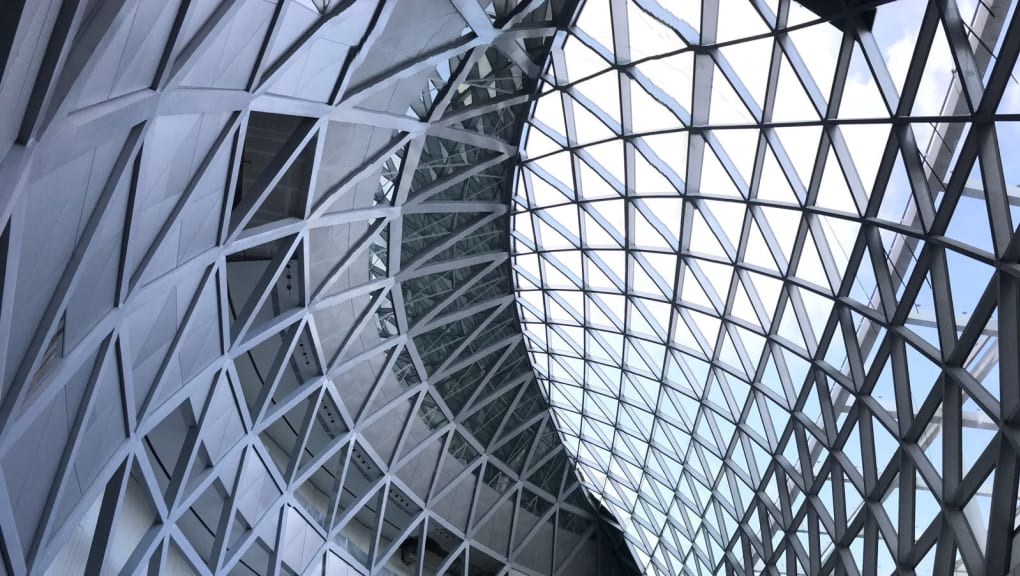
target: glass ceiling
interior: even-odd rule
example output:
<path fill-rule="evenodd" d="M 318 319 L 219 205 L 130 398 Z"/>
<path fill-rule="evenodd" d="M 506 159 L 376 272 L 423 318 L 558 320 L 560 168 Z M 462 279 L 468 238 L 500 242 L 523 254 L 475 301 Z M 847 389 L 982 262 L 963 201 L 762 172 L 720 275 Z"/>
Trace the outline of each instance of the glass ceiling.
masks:
<path fill-rule="evenodd" d="M 513 268 L 519 311 L 532 361 L 569 453 L 585 486 L 617 519 L 640 566 L 649 574 L 784 573 L 1002 573 L 1010 568 L 1010 543 L 1017 528 L 1018 312 L 1020 189 L 1019 71 L 1014 71 L 1020 39 L 1016 2 L 989 0 L 902 0 L 878 5 L 872 27 L 865 11 L 847 12 L 837 26 L 790 0 L 589 0 L 553 48 L 522 144 L 512 215 Z"/>

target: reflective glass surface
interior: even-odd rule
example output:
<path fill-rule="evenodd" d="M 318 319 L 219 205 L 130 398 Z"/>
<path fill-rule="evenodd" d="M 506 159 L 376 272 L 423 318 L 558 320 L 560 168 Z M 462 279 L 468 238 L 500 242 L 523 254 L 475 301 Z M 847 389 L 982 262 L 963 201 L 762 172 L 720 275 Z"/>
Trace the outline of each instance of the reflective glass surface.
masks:
<path fill-rule="evenodd" d="M 552 50 L 524 137 L 512 208 L 513 267 L 518 307 L 532 361 L 568 452 L 587 490 L 616 517 L 640 566 L 648 574 L 785 573 L 992 573 L 1010 568 L 1009 545 L 1017 526 L 1017 445 L 1010 434 L 1019 413 L 1017 224 L 1020 220 L 1019 85 L 1015 71 L 1020 31 L 1014 2 L 904 0 L 846 10 L 831 22 L 790 0 L 705 0 L 701 2 L 589 0 Z"/>

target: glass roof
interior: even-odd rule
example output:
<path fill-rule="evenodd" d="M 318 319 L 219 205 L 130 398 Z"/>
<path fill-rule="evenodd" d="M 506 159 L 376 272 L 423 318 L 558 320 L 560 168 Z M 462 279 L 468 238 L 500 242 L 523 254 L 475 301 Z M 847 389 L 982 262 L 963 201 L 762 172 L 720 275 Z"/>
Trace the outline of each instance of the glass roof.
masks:
<path fill-rule="evenodd" d="M 569 454 L 589 492 L 616 517 L 639 564 L 648 574 L 785 573 L 932 573 L 936 566 L 951 566 L 960 574 L 1007 570 L 1009 543 L 1017 527 L 1017 448 L 1004 432 L 1017 415 L 1018 283 L 1016 224 L 1020 221 L 1020 140 L 1020 75 L 1014 70 L 1020 39 L 1015 2 L 966 0 L 869 2 L 834 25 L 790 0 L 588 0 L 552 50 L 523 140 L 512 208 L 513 276 L 529 354 Z"/>

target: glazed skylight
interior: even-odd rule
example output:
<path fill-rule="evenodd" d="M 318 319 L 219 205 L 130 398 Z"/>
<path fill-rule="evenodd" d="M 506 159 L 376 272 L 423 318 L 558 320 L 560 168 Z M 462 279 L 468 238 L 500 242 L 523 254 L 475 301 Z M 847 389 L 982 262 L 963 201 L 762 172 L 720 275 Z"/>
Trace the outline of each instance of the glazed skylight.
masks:
<path fill-rule="evenodd" d="M 790 0 L 718 1 L 588 0 L 570 31 L 555 46 L 524 138 L 514 201 L 512 244 L 519 310 L 532 361 L 569 452 L 587 489 L 619 520 L 639 565 L 649 574 L 762 573 L 891 573 L 899 569 L 928 573 L 950 561 L 958 573 L 989 573 L 1009 567 L 1008 544 L 1017 526 L 1017 449 L 1001 432 L 1018 414 L 1017 224 L 1020 220 L 1018 148 L 1017 19 L 1014 2 L 901 0 L 879 6 L 871 32 L 856 24 L 854 13 L 838 28 Z"/>

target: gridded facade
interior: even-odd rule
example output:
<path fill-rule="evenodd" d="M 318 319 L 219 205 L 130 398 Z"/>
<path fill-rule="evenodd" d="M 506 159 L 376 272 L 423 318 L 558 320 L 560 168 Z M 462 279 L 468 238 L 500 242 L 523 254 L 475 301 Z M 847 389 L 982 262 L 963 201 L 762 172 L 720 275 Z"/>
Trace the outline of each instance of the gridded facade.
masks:
<path fill-rule="evenodd" d="M 513 301 L 508 252 L 509 187 L 521 126 L 552 37 L 574 13 L 574 3 L 457 0 L 13 0 L 0 7 L 0 434 L 0 574 L 448 574 L 462 576 L 506 574 L 629 574 L 633 566 L 623 542 L 593 509 L 567 458 L 529 362 Z"/>
<path fill-rule="evenodd" d="M 556 38 L 527 129 L 512 205 L 515 284 L 529 351 L 567 449 L 586 486 L 619 522 L 640 568 L 648 574 L 1007 574 L 1017 563 L 1020 384 L 1020 236 L 1020 69 L 1020 15 L 1015 2 L 990 0 L 860 2 L 587 0 L 568 32 Z M 827 23 L 804 5 L 835 18 Z"/>

